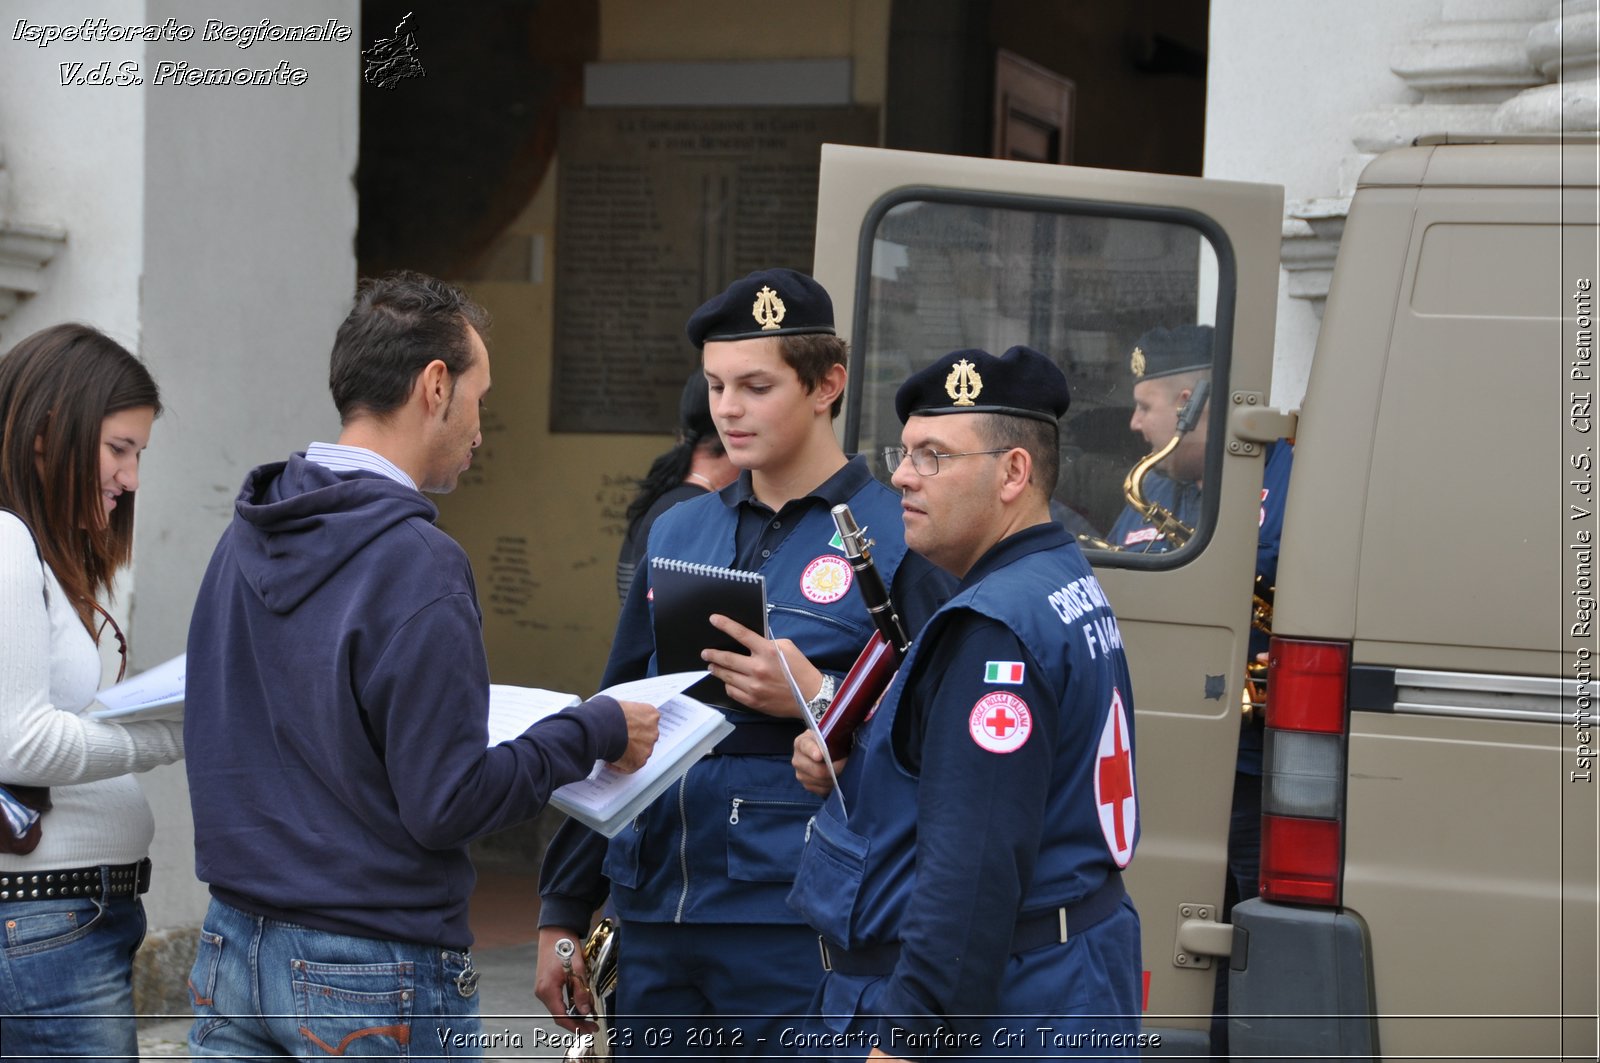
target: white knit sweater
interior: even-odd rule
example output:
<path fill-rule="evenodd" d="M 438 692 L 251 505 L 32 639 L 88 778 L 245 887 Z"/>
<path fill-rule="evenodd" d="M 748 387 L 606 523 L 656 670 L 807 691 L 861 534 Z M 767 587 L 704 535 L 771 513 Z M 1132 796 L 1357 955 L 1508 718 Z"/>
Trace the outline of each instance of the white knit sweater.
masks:
<path fill-rule="evenodd" d="M 132 774 L 182 758 L 182 722 L 148 721 L 119 724 L 96 721 L 82 714 L 100 689 L 100 654 L 54 576 L 40 561 L 26 526 L 11 513 L 0 513 L 0 782 L 51 787 L 53 809 L 44 815 L 41 844 L 28 856 L 0 853 L 0 871 L 51 869 L 134 862 L 147 855 L 154 830 L 153 814 Z"/>

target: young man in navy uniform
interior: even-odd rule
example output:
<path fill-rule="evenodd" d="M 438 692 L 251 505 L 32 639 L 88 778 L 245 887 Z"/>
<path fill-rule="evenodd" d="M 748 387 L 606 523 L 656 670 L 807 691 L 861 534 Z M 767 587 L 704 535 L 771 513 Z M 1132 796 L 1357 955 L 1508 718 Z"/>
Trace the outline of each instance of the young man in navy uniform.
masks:
<path fill-rule="evenodd" d="M 810 1048 L 842 1058 L 988 1054 L 1027 1058 L 1137 1054 L 1142 989 L 1139 920 L 1121 880 L 1138 840 L 1132 693 L 1119 630 L 1102 590 L 1074 540 L 1048 513 L 1058 467 L 1057 422 L 1070 403 L 1066 379 L 1046 355 L 1015 346 L 999 358 L 980 350 L 956 351 L 909 378 L 896 395 L 896 411 L 905 426 L 893 483 L 902 490 L 907 545 L 961 580 L 955 594 L 924 627 L 844 765 L 837 794 L 827 799 L 810 832 L 790 902 L 822 936 L 826 976 L 803 1034 Z M 797 740 L 793 765 L 806 788 L 827 793 L 831 784 L 815 744 L 808 734 Z"/>
<path fill-rule="evenodd" d="M 1130 358 L 1134 384 L 1135 411 L 1129 427 L 1143 436 L 1153 452 L 1171 440 L 1180 411 L 1192 398 L 1196 384 L 1211 377 L 1213 330 L 1210 326 L 1187 325 L 1151 330 L 1139 339 Z M 1221 918 L 1226 920 L 1236 902 L 1258 896 L 1263 738 L 1263 716 L 1255 710 L 1241 724 L 1228 845 L 1228 872 Z M 1144 497 L 1169 509 L 1180 521 L 1194 528 L 1200 517 L 1208 420 L 1202 415 L 1174 451 L 1143 482 Z M 1285 503 L 1293 459 L 1293 445 L 1288 439 L 1281 439 L 1267 446 L 1259 513 L 1255 580 L 1257 592 L 1269 605 L 1275 582 Z M 1115 545 L 1134 552 L 1164 553 L 1174 546 L 1129 505 L 1115 524 L 1109 539 Z M 1218 1055 L 1226 1055 L 1227 965 L 1220 965 L 1215 993 L 1212 1049 Z M 1259 627 L 1251 628 L 1247 654 L 1252 662 L 1268 650 L 1269 634 Z"/>
<path fill-rule="evenodd" d="M 821 802 L 800 787 L 789 764 L 793 740 L 804 728 L 777 655 L 782 653 L 811 712 L 820 712 L 874 631 L 829 512 L 843 501 L 873 534 L 875 559 L 910 630 L 932 613 L 951 586 L 941 571 L 905 551 L 898 501 L 859 458 L 847 459 L 832 430 L 846 381 L 846 344 L 834 334 L 831 300 L 814 279 L 787 269 L 751 273 L 699 308 L 688 321 L 688 337 L 702 351 L 713 419 L 740 478 L 721 491 L 681 503 L 660 516 L 650 533 L 645 557 L 683 560 L 763 573 L 772 639 L 720 617 L 712 620 L 748 652 L 706 651 L 707 667 L 726 687 L 735 732 L 611 842 L 570 822 L 552 839 L 543 870 L 538 995 L 567 1029 L 590 1028 L 563 1015 L 563 984 L 587 1007 L 579 959 L 569 976 L 554 957 L 556 940 L 579 937 L 595 908 L 608 896 L 623 925 L 613 1046 L 620 1054 L 680 1054 L 706 1057 L 793 1053 L 780 1034 L 804 1012 L 819 978 L 816 937 L 785 904 L 810 818 Z M 640 566 L 619 620 L 602 686 L 657 673 L 648 562 Z"/>

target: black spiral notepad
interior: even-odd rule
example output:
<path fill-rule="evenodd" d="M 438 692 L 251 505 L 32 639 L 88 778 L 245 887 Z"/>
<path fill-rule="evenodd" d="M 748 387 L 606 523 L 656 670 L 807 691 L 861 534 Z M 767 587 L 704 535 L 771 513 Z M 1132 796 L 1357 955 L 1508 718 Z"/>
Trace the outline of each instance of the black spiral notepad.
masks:
<path fill-rule="evenodd" d="M 764 577 L 757 573 L 671 559 L 651 558 L 649 572 L 658 673 L 662 674 L 706 668 L 700 653 L 707 649 L 720 649 L 740 653 L 748 652 L 738 642 L 711 625 L 709 618 L 713 613 L 726 616 L 765 636 L 766 632 L 766 602 Z M 708 679 L 689 692 L 702 701 L 731 705 L 719 680 Z"/>

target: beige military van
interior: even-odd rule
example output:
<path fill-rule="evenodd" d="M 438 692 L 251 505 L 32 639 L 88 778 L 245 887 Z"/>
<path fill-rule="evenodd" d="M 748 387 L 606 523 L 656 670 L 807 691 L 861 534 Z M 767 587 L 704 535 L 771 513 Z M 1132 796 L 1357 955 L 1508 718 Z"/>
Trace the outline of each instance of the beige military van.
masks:
<path fill-rule="evenodd" d="M 1130 432 L 1130 349 L 1150 327 L 1200 323 L 1215 328 L 1201 506 L 1187 543 L 1161 555 L 1088 548 L 1121 623 L 1134 678 L 1141 841 L 1128 881 L 1142 917 L 1150 1054 L 1205 1055 L 1216 964 L 1229 968 L 1231 1052 L 1252 1058 L 1596 1058 L 1597 828 L 1594 541 L 1596 533 L 1593 319 L 1600 265 L 1595 140 L 1450 143 L 1442 137 L 1381 156 L 1367 168 L 1349 214 L 1303 406 L 1287 414 L 1268 408 L 1282 213 L 1282 189 L 1249 184 L 836 146 L 823 148 L 815 268 L 855 349 L 843 431 L 847 448 L 872 455 L 899 436 L 891 396 L 905 376 L 953 348 L 1029 345 L 1052 354 L 1073 384 L 1058 499 L 1086 535 L 1103 536 L 1123 509 L 1144 442 Z M 1266 687 L 1262 891 L 1220 922 L 1233 770 L 1242 720 L 1265 444 L 1287 435 L 1296 443 L 1271 620 L 1274 639 Z"/>

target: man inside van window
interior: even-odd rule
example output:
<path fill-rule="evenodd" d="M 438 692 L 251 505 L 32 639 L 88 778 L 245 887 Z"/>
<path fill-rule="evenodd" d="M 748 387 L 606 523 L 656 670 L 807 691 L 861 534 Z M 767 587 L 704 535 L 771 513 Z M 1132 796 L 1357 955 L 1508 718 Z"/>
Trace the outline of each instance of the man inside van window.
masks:
<path fill-rule="evenodd" d="M 1155 328 L 1140 338 L 1129 359 L 1134 379 L 1134 411 L 1129 427 L 1144 438 L 1153 454 L 1168 444 L 1177 432 L 1179 417 L 1195 394 L 1199 384 L 1210 380 L 1213 330 L 1210 326 L 1184 325 L 1171 328 Z M 1139 486 L 1144 499 L 1169 511 L 1182 525 L 1194 530 L 1200 515 L 1207 434 L 1203 411 L 1194 411 L 1200 415 L 1170 453 L 1142 478 Z M 1153 522 L 1130 504 L 1114 523 L 1109 540 L 1116 548 L 1138 552 L 1164 552 L 1178 545 Z"/>

